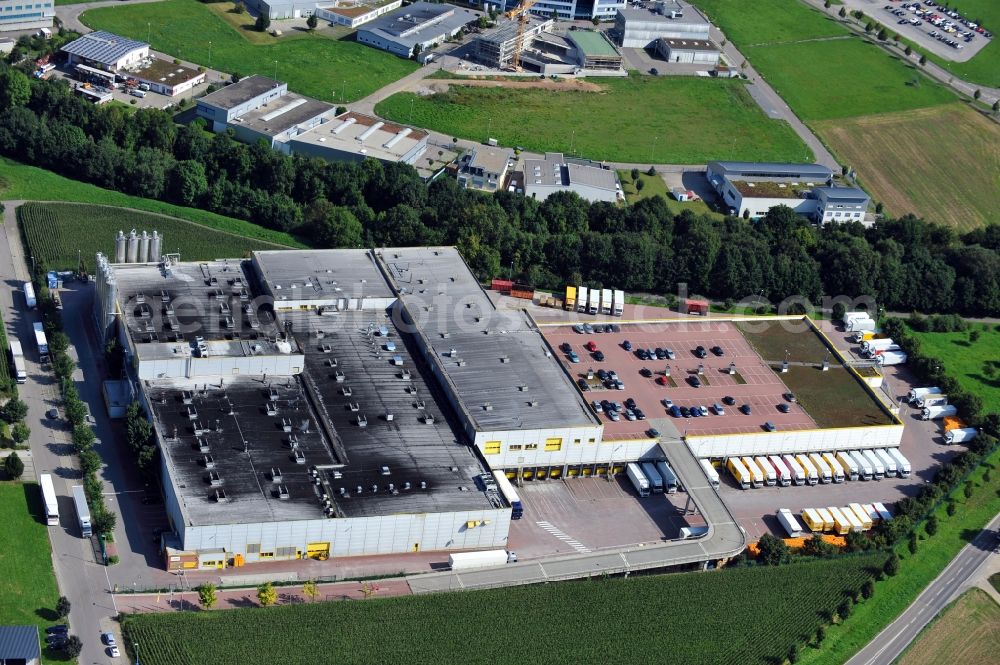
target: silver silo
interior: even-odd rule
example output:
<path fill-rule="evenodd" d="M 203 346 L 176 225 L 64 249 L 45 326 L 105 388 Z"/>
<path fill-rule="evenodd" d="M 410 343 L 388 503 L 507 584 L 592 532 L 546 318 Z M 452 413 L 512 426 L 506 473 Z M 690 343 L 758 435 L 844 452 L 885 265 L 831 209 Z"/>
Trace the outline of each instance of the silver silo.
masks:
<path fill-rule="evenodd" d="M 128 236 L 126 260 L 127 263 L 134 263 L 137 261 L 138 253 L 138 237 L 135 229 L 133 229 Z"/>
<path fill-rule="evenodd" d="M 147 263 L 149 255 L 150 241 L 150 237 L 146 231 L 144 230 L 141 235 L 139 242 L 139 250 L 138 263 Z"/>
<path fill-rule="evenodd" d="M 151 238 L 149 250 L 149 260 L 155 262 L 159 262 L 161 258 L 161 249 L 162 237 L 154 230 Z"/>
<path fill-rule="evenodd" d="M 124 263 L 126 258 L 126 238 L 123 232 L 119 230 L 115 243 L 115 263 Z"/>

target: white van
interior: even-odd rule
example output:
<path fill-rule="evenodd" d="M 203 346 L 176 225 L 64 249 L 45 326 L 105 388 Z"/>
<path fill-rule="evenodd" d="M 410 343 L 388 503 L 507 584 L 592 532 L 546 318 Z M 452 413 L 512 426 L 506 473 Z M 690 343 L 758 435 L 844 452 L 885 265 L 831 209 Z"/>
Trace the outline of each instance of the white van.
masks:
<path fill-rule="evenodd" d="M 130 91 L 131 95 L 139 98 L 143 98 L 146 96 L 146 92 L 136 89 L 134 89 Z"/>

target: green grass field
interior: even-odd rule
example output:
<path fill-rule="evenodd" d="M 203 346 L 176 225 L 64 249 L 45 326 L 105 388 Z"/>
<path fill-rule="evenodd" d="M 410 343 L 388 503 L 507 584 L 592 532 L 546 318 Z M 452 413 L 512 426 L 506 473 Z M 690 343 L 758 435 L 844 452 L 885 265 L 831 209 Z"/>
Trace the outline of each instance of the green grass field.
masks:
<path fill-rule="evenodd" d="M 847 39 L 785 44 L 748 48 L 743 52 L 802 120 L 809 121 L 886 113 L 928 107 L 955 101 L 955 94 L 932 82 L 912 67 L 889 55 L 880 48 L 857 37 Z"/>
<path fill-rule="evenodd" d="M 977 395 L 983 400 L 984 412 L 1000 413 L 1000 333 L 995 326 L 983 326 L 979 324 L 972 324 L 972 330 L 979 330 L 980 336 L 976 342 L 970 341 L 968 332 L 945 333 L 933 333 L 911 332 L 914 336 L 920 339 L 923 352 L 943 361 L 945 368 L 966 390 Z"/>
<path fill-rule="evenodd" d="M 159 231 L 164 237 L 163 252 L 180 252 L 182 261 L 205 260 L 226 257 L 242 257 L 252 250 L 281 249 L 285 247 L 206 228 L 194 223 L 179 219 L 106 206 L 66 203 L 38 203 L 30 202 L 22 205 L 17 212 L 18 220 L 24 232 L 29 250 L 34 257 L 45 262 L 49 269 L 76 269 L 79 253 L 92 273 L 95 253 L 99 251 L 113 256 L 114 239 L 118 230 Z"/>
<path fill-rule="evenodd" d="M 491 664 L 505 660 L 501 655 L 531 645 L 546 663 L 641 662 L 652 658 L 656 663 L 693 665 L 727 663 L 764 665 L 786 653 L 793 640 L 815 632 L 823 612 L 834 610 L 848 590 L 858 589 L 884 559 L 883 553 L 858 557 L 706 573 L 570 582 L 503 589 L 242 610 L 131 615 L 124 620 L 125 644 L 141 643 L 143 665 L 245 664 L 265 647 L 288 665 L 313 664 L 320 653 L 335 654 L 337 663 L 438 663 Z"/>
<path fill-rule="evenodd" d="M 842 36 L 847 33 L 838 23 L 807 7 L 799 0 L 756 0 L 749 11 L 744 0 L 697 0 L 693 3 L 701 8 L 724 33 L 728 38 L 740 47 L 763 44 L 768 44 Z"/>
<path fill-rule="evenodd" d="M 188 208 L 132 196 L 69 179 L 45 170 L 0 157 L 0 198 L 7 200 L 68 201 L 74 202 L 100 204 L 134 209 L 191 221 L 203 226 L 267 243 L 295 247 L 307 246 L 289 234 L 264 228 L 248 222 L 193 208 Z"/>
<path fill-rule="evenodd" d="M 1000 636 L 1000 605 L 989 594 L 978 588 L 971 588 L 938 615 L 934 622 L 923 631 L 898 661 L 898 665 L 936 665 L 947 662 L 962 663 L 990 663 L 996 661 L 996 646 Z"/>
<path fill-rule="evenodd" d="M 243 75 L 259 74 L 285 81 L 296 92 L 328 101 L 357 100 L 417 69 L 416 63 L 348 40 L 338 40 L 302 31 L 289 31 L 287 36 L 272 38 L 269 44 L 254 44 L 247 40 L 238 29 L 223 20 L 206 5 L 196 0 L 166 0 L 159 2 L 87 10 L 80 18 L 85 25 L 145 41 L 149 41 L 154 49 L 225 72 L 238 72 Z"/>
<path fill-rule="evenodd" d="M 42 514 L 40 489 L 36 483 L 0 482 L 0 549 L 0 611 L 0 625 L 35 625 L 43 628 L 56 622 L 54 610 L 59 595 L 53 570 L 50 545 Z M 46 662 L 53 662 L 52 654 L 44 653 Z"/>
<path fill-rule="evenodd" d="M 724 219 L 724 215 L 712 211 L 703 200 L 680 202 L 671 198 L 664 180 L 660 175 L 651 176 L 643 172 L 639 172 L 639 181 L 645 183 L 640 191 L 632 180 L 630 170 L 619 170 L 618 173 L 626 199 L 626 203 L 633 203 L 640 200 L 656 196 L 660 196 L 666 200 L 670 209 L 677 212 L 688 210 L 700 215 L 707 215 L 720 220 Z"/>
<path fill-rule="evenodd" d="M 503 145 L 522 146 L 533 152 L 556 151 L 584 155 L 593 159 L 629 162 L 700 164 L 712 159 L 812 161 L 812 154 L 786 123 L 768 119 L 751 99 L 741 81 L 683 77 L 652 77 L 633 75 L 627 78 L 599 80 L 602 92 L 452 86 L 448 92 L 427 96 L 405 93 L 396 94 L 375 106 L 380 116 L 472 140 L 485 141 L 488 134 Z M 616 123 L 612 118 L 627 119 Z"/>
<path fill-rule="evenodd" d="M 814 122 L 813 126 L 824 141 L 842 160 L 858 170 L 862 184 L 875 200 L 883 203 L 887 212 L 897 217 L 911 212 L 930 221 L 951 226 L 962 232 L 985 225 L 996 218 L 997 203 L 1000 199 L 1000 152 L 995 147 L 1000 144 L 1000 126 L 962 102 L 905 112 Z M 941 180 L 941 173 L 960 173 L 963 177 Z M 905 169 L 896 168 L 900 164 L 907 164 Z"/>
<path fill-rule="evenodd" d="M 955 516 L 947 517 L 944 501 L 936 512 L 940 523 L 937 533 L 931 538 L 921 541 L 917 553 L 910 555 L 904 538 L 896 549 L 902 560 L 899 574 L 876 583 L 876 594 L 867 602 L 855 608 L 849 620 L 843 624 L 829 627 L 821 649 L 807 649 L 799 660 L 799 665 L 841 665 L 898 616 L 949 563 L 963 546 L 969 543 L 1000 510 L 1000 474 L 994 469 L 1000 462 L 1000 449 L 987 460 L 994 468 L 989 482 L 983 480 L 984 466 L 975 471 L 970 479 L 977 487 L 972 497 L 966 501 L 960 487 L 953 495 L 958 506 Z"/>

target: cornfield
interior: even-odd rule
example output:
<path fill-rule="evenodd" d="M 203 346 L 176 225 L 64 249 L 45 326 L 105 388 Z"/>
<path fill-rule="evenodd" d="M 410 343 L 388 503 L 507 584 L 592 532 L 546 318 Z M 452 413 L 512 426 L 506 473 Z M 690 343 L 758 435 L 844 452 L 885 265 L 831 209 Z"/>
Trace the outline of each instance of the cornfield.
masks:
<path fill-rule="evenodd" d="M 273 660 L 283 665 L 419 663 L 491 664 L 534 658 L 547 663 L 642 662 L 693 665 L 765 665 L 783 660 L 793 642 L 804 643 L 846 597 L 857 593 L 865 581 L 884 564 L 885 554 L 869 554 L 836 559 L 711 572 L 573 582 L 492 590 L 234 610 L 132 615 L 124 619 L 125 645 L 140 643 L 143 665 L 242 665 Z"/>

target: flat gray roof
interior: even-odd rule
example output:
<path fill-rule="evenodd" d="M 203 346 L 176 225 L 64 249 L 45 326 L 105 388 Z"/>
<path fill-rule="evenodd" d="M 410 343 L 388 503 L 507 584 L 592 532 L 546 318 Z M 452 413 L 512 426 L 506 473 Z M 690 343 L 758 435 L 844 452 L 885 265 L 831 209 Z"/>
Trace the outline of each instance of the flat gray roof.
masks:
<path fill-rule="evenodd" d="M 410 153 L 428 136 L 426 132 L 354 112 L 347 112 L 292 138 L 292 143 L 304 143 L 331 148 L 358 155 L 391 161 L 398 161 Z"/>
<path fill-rule="evenodd" d="M 261 95 L 271 89 L 286 85 L 282 82 L 260 75 L 251 75 L 198 99 L 198 103 L 207 105 L 221 109 L 227 110 L 244 103 Z"/>
<path fill-rule="evenodd" d="M 233 125 L 247 128 L 272 137 L 298 125 L 307 122 L 332 111 L 335 107 L 327 103 L 293 93 L 287 93 L 235 119 Z"/>
<path fill-rule="evenodd" d="M 581 184 L 604 189 L 616 191 L 617 179 L 615 171 L 594 166 L 586 166 L 573 163 L 569 163 L 567 166 L 570 184 Z"/>
<path fill-rule="evenodd" d="M 705 40 L 678 39 L 670 38 L 662 38 L 661 41 L 665 43 L 672 51 L 705 51 L 712 52 L 719 50 L 711 41 Z"/>
<path fill-rule="evenodd" d="M 394 294 L 385 281 L 370 252 L 356 249 L 331 249 L 327 250 L 282 250 L 253 252 L 253 260 L 264 280 L 264 288 L 278 301 L 283 299 L 298 300 L 328 300 L 336 298 L 395 298 Z"/>
<path fill-rule="evenodd" d="M 835 201 L 847 201 L 860 203 L 870 201 L 869 195 L 859 188 L 853 187 L 817 187 L 812 190 L 817 194 L 824 194 L 828 200 Z"/>
<path fill-rule="evenodd" d="M 665 8 L 667 15 L 662 14 L 652 9 L 635 8 L 627 7 L 617 9 L 618 14 L 628 21 L 638 21 L 662 23 L 672 25 L 688 24 L 693 25 L 704 25 L 708 23 L 693 7 L 681 7 L 677 2 L 675 6 L 669 6 Z M 669 11 L 686 9 L 682 17 L 673 18 L 669 17 Z"/>
<path fill-rule="evenodd" d="M 479 431 L 514 430 L 574 426 L 593 426 L 599 423 L 527 314 L 517 310 L 497 310 L 454 247 L 429 247 L 425 248 L 386 248 L 380 255 L 404 305 L 432 350 L 436 362 L 453 386 Z"/>
<path fill-rule="evenodd" d="M 472 150 L 472 158 L 469 163 L 469 167 L 482 169 L 487 172 L 502 173 L 508 168 L 508 163 L 512 159 L 514 154 L 512 150 L 505 148 L 499 148 L 478 146 Z"/>
<path fill-rule="evenodd" d="M 766 163 L 731 161 L 713 161 L 708 164 L 709 169 L 722 173 L 732 178 L 737 177 L 772 177 L 809 178 L 815 180 L 826 180 L 833 176 L 832 169 L 819 164 L 795 163 Z"/>
<path fill-rule="evenodd" d="M 559 153 L 547 153 L 543 159 L 525 159 L 524 165 L 525 186 L 545 186 L 570 187 L 575 184 L 583 185 L 615 191 L 617 182 L 616 173 L 612 170 L 603 168 L 599 165 L 574 161 L 568 161 Z"/>
<path fill-rule="evenodd" d="M 386 14 L 359 27 L 359 31 L 371 32 L 385 39 L 404 45 L 412 46 L 442 32 L 451 32 L 477 19 L 482 13 L 448 4 L 440 4 L 420 1 Z"/>
<path fill-rule="evenodd" d="M 7 659 L 11 662 L 19 660 L 30 661 L 41 657 L 38 627 L 34 626 L 8 626 L 0 626 L 0 660 Z"/>
<path fill-rule="evenodd" d="M 320 316 L 304 311 L 283 312 L 282 319 L 290 321 L 306 357 L 306 380 L 312 384 L 320 398 L 320 411 L 335 433 L 333 442 L 336 455 L 343 465 L 335 479 L 332 470 L 327 476 L 339 509 L 347 517 L 375 515 L 490 509 L 491 504 L 474 479 L 486 472 L 458 430 L 455 418 L 420 353 L 413 335 L 396 329 L 387 310 L 338 312 L 335 316 Z M 377 334 L 380 326 L 388 328 L 388 337 Z M 359 425 L 359 417 L 365 418 L 366 425 Z"/>
<path fill-rule="evenodd" d="M 87 34 L 63 46 L 61 51 L 95 62 L 107 65 L 112 65 L 133 51 L 149 47 L 148 44 L 104 31 L 97 31 Z"/>

